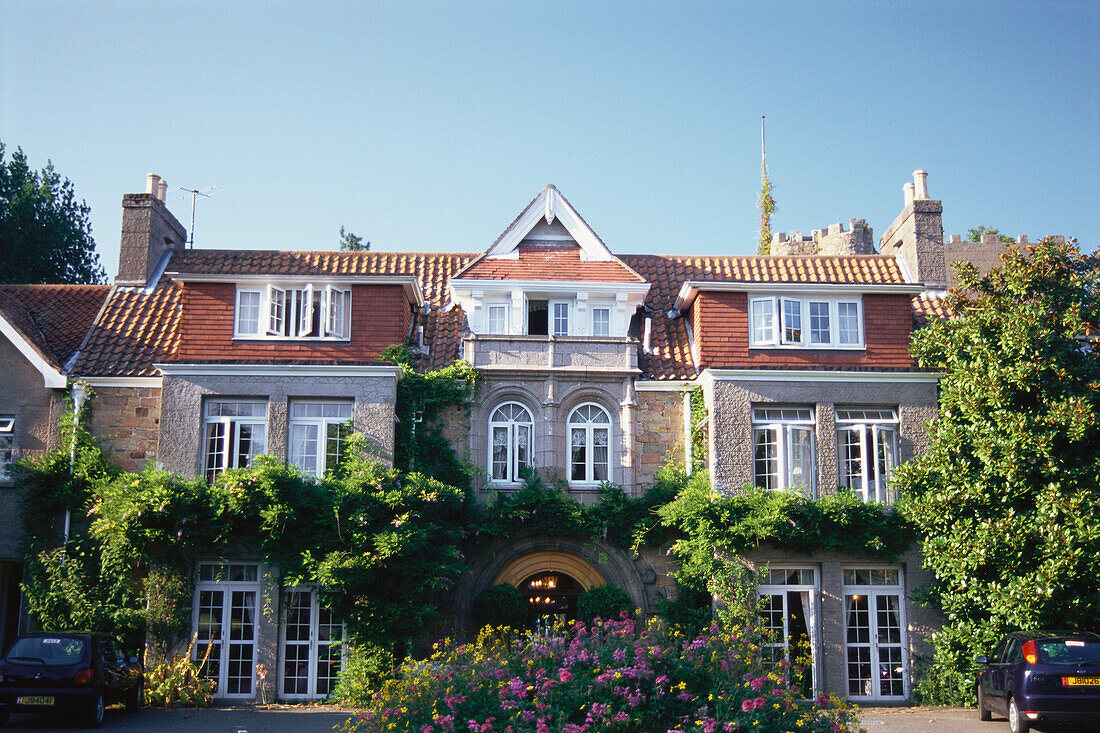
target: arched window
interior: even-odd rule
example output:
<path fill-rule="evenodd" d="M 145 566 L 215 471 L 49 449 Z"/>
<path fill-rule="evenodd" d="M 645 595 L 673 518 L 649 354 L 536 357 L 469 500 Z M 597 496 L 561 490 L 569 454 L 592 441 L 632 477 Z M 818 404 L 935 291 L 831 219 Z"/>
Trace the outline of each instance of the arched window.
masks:
<path fill-rule="evenodd" d="M 524 406 L 510 401 L 501 405 L 492 413 L 489 423 L 489 465 L 492 483 L 515 483 L 521 481 L 520 469 L 531 465 L 531 450 L 533 421 L 530 413 Z"/>
<path fill-rule="evenodd" d="M 579 405 L 570 415 L 567 423 L 570 445 L 570 481 L 576 483 L 595 483 L 609 480 L 611 427 L 611 420 L 608 412 L 598 405 L 591 403 Z"/>

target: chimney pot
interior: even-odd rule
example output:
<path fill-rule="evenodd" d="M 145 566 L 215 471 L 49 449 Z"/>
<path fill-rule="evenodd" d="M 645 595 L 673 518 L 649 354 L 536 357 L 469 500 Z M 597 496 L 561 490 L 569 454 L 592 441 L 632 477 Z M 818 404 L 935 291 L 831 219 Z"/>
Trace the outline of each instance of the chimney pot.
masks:
<path fill-rule="evenodd" d="M 167 184 L 165 180 L 160 179 L 158 183 L 157 193 L 157 197 L 162 203 L 166 203 Z"/>
<path fill-rule="evenodd" d="M 929 199 L 927 184 L 927 172 L 923 170 L 916 170 L 913 174 L 915 185 L 915 199 L 925 200 Z"/>
<path fill-rule="evenodd" d="M 905 207 L 911 206 L 915 196 L 915 185 L 912 183 L 906 183 L 903 187 L 905 203 Z"/>
<path fill-rule="evenodd" d="M 156 196 L 158 192 L 160 177 L 156 174 L 150 172 L 147 176 L 147 180 L 146 193 Z"/>

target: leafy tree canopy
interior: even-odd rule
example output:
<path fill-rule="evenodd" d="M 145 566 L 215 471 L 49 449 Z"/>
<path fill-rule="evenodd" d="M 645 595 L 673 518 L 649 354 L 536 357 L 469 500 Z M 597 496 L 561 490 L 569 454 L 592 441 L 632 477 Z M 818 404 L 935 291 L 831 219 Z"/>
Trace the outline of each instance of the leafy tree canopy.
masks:
<path fill-rule="evenodd" d="M 340 251 L 369 251 L 371 244 L 370 240 L 363 244 L 363 238 L 349 231 L 345 231 L 345 227 L 340 227 Z"/>
<path fill-rule="evenodd" d="M 1096 338 L 1100 315 L 1100 270 L 1097 255 L 1082 255 L 1075 244 L 1045 240 L 1022 251 L 1006 246 L 1001 264 L 980 278 L 972 265 L 956 264 L 960 287 L 948 299 L 953 319 L 932 324 L 915 335 L 913 351 L 920 366 L 941 371 L 939 419 L 930 427 L 931 450 L 899 468 L 894 478 L 906 496 L 901 509 L 918 528 L 927 564 L 937 577 L 929 595 L 943 611 L 946 626 L 935 635 L 936 656 L 920 690 L 928 699 L 962 704 L 973 700 L 973 657 L 988 652 L 1004 632 L 1017 629 L 1064 628 L 1100 631 L 1100 526 L 1095 517 L 1100 500 L 1100 355 Z"/>
<path fill-rule="evenodd" d="M 49 162 L 41 172 L 32 171 L 23 150 L 17 149 L 8 162 L 4 157 L 4 145 L 0 141 L 0 283 L 103 283 L 107 277 L 96 253 L 89 220 L 90 209 L 84 201 L 77 202 L 71 181 L 62 178 Z"/>
<path fill-rule="evenodd" d="M 1015 243 L 1015 238 L 1004 234 L 1000 234 L 998 229 L 985 227 L 984 225 L 980 225 L 976 228 L 972 228 L 968 229 L 968 241 L 976 243 L 980 242 L 983 234 L 990 235 L 996 235 L 1000 243 Z"/>

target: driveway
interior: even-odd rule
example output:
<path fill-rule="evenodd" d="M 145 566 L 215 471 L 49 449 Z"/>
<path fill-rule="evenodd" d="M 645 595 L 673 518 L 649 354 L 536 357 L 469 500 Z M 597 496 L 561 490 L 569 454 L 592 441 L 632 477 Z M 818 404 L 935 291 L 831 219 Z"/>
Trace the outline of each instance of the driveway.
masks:
<path fill-rule="evenodd" d="M 130 715 L 119 709 L 108 709 L 103 729 L 147 733 L 329 733 L 352 716 L 352 712 L 315 707 L 288 707 L 260 709 L 247 707 L 217 708 L 198 710 L 169 710 L 146 708 L 136 715 Z M 888 708 L 863 708 L 861 712 L 861 729 L 867 733 L 1008 733 L 1007 721 L 996 716 L 992 722 L 979 722 L 974 709 L 934 707 L 892 707 Z M 12 717 L 7 727 L 17 731 L 67 731 L 81 729 L 79 723 L 42 716 L 17 715 Z M 1063 730 L 1050 725 L 1035 729 L 1042 732 Z M 1094 733 L 1100 733 L 1099 724 L 1093 727 Z M 1073 733 L 1083 732 L 1083 728 L 1075 727 Z"/>

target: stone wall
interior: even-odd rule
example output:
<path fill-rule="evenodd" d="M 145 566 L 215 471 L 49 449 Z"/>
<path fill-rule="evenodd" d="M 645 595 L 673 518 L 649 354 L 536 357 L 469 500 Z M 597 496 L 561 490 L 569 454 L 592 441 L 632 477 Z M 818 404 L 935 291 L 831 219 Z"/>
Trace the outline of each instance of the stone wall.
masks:
<path fill-rule="evenodd" d="M 905 461 L 928 450 L 929 440 L 925 426 L 937 413 L 937 392 L 934 377 L 918 382 L 893 382 L 884 376 L 866 381 L 728 381 L 711 378 L 704 381 L 704 392 L 711 421 L 709 456 L 713 486 L 721 493 L 731 494 L 754 482 L 752 415 L 753 406 L 767 403 L 813 407 L 815 416 L 816 474 L 816 491 L 818 495 L 835 492 L 839 484 L 835 405 L 897 407 L 899 419 L 900 460 Z"/>
<path fill-rule="evenodd" d="M 99 440 L 111 462 L 126 471 L 139 471 L 146 463 L 157 460 L 157 449 L 160 432 L 161 404 L 161 389 L 156 387 L 94 387 L 91 405 L 92 412 L 89 428 L 92 435 Z"/>
<path fill-rule="evenodd" d="M 826 229 L 813 230 L 809 237 L 804 236 L 801 231 L 774 234 L 771 247 L 771 256 L 821 255 L 864 255 L 876 253 L 872 228 L 863 220 L 853 220 L 848 228 L 839 223 L 831 225 Z"/>
<path fill-rule="evenodd" d="M 364 434 L 368 444 L 383 462 L 392 463 L 394 443 L 394 407 L 396 399 L 396 385 L 393 377 L 381 375 L 357 376 L 253 376 L 242 373 L 204 376 L 165 376 L 163 387 L 163 418 L 159 446 L 159 465 L 169 471 L 187 476 L 202 475 L 202 432 L 204 399 L 214 397 L 266 399 L 268 403 L 267 453 L 286 461 L 288 453 L 288 419 L 289 401 L 296 398 L 347 399 L 354 401 L 352 425 L 354 431 Z"/>
<path fill-rule="evenodd" d="M 766 545 L 744 556 L 745 563 L 751 568 L 774 567 L 802 567 L 813 568 L 817 577 L 818 589 L 814 592 L 817 617 L 812 622 L 816 629 L 820 653 L 815 665 L 821 691 L 848 698 L 843 568 L 849 567 L 900 568 L 902 585 L 900 591 L 908 642 L 906 646 L 908 666 L 907 692 L 911 691 L 914 680 L 914 670 L 922 660 L 928 660 L 932 656 L 931 634 L 942 627 L 942 618 L 937 611 L 914 600 L 917 591 L 932 581 L 932 574 L 923 568 L 919 549 L 912 547 L 894 562 L 885 562 L 881 559 L 824 552 L 796 555 Z"/>
<path fill-rule="evenodd" d="M 657 471 L 668 459 L 684 462 L 683 410 L 683 391 L 637 391 L 637 405 L 635 413 L 635 446 L 637 457 L 635 477 L 639 490 L 643 492 L 652 485 Z"/>
<path fill-rule="evenodd" d="M 56 421 L 64 405 L 62 391 L 45 388 L 43 377 L 5 337 L 0 336 L 0 369 L 4 376 L 4 383 L 0 393 L 0 416 L 14 418 L 13 433 L 13 460 L 40 455 L 55 447 L 60 437 Z M 21 497 L 14 488 L 10 479 L 0 478 L 0 559 L 21 559 L 20 546 L 22 539 Z"/>

